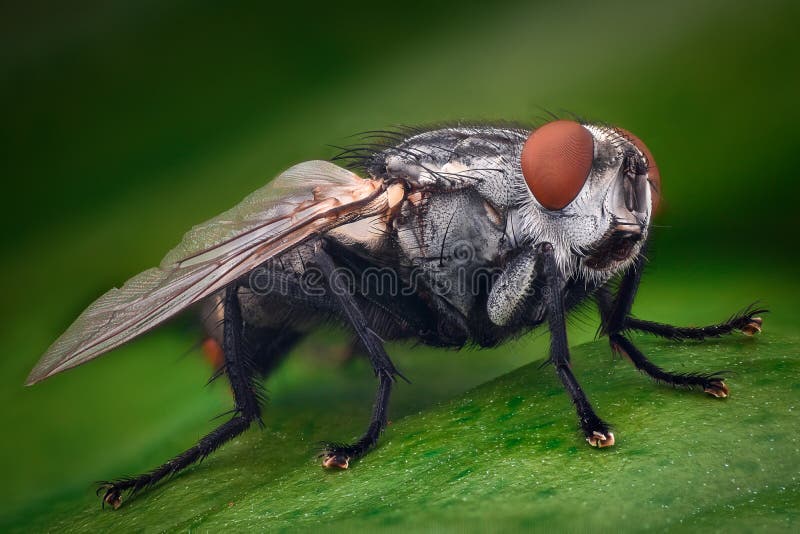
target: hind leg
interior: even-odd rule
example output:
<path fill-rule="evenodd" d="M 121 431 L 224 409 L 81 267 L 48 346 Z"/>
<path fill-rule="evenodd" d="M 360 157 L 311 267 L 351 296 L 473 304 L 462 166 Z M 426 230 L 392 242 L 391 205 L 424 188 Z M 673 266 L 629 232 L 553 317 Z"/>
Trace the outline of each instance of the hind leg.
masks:
<path fill-rule="evenodd" d="M 224 320 L 223 349 L 225 362 L 224 369 L 227 375 L 233 392 L 234 402 L 233 417 L 199 440 L 197 444 L 163 464 L 148 472 L 137 476 L 121 478 L 114 481 L 101 483 L 97 493 L 103 492 L 103 504 L 110 504 L 115 510 L 121 505 L 123 492 L 134 494 L 145 489 L 203 459 L 223 444 L 246 430 L 255 421 L 261 422 L 261 395 L 256 381 L 257 369 L 249 354 L 238 298 L 236 286 L 232 285 L 226 289 L 224 300 Z"/>

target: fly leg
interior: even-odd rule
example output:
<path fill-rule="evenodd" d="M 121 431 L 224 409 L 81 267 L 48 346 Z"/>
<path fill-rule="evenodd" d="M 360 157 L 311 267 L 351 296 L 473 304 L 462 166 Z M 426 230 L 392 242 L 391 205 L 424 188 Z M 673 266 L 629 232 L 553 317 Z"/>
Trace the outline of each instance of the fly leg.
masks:
<path fill-rule="evenodd" d="M 262 397 L 255 381 L 256 370 L 249 356 L 239 304 L 237 287 L 234 283 L 226 289 L 224 304 L 223 349 L 225 360 L 225 368 L 234 396 L 233 417 L 199 440 L 197 444 L 158 467 L 144 474 L 101 483 L 97 493 L 103 492 L 103 505 L 110 504 L 115 510 L 121 506 L 123 493 L 128 492 L 132 495 L 154 485 L 163 479 L 175 474 L 194 463 L 202 460 L 223 444 L 245 431 L 255 421 L 261 424 L 260 406 Z"/>
<path fill-rule="evenodd" d="M 633 301 L 637 292 L 644 263 L 644 257 L 640 255 L 633 266 L 624 275 L 615 300 L 604 287 L 597 294 L 597 300 L 601 315 L 603 333 L 607 334 L 613 351 L 627 357 L 639 371 L 643 372 L 658 382 L 677 387 L 701 389 L 714 397 L 723 398 L 728 396 L 729 390 L 722 377 L 715 373 L 672 373 L 664 370 L 649 360 L 631 341 L 624 333 L 629 330 L 642 331 L 677 341 L 689 339 L 697 340 L 729 334 L 737 329 L 749 336 L 761 331 L 762 320 L 758 315 L 767 310 L 749 308 L 723 323 L 702 327 L 679 327 L 637 319 L 630 316 Z"/>
<path fill-rule="evenodd" d="M 737 313 L 724 322 L 700 327 L 681 327 L 637 318 L 629 315 L 623 318 L 621 331 L 638 331 L 675 341 L 695 340 L 700 341 L 711 338 L 718 338 L 739 331 L 748 336 L 752 336 L 760 332 L 764 320 L 759 316 L 768 311 L 764 309 L 751 306 Z M 615 309 L 611 295 L 603 288 L 598 294 L 598 302 L 602 310 L 607 310 L 603 316 L 611 319 L 611 310 Z M 616 321 L 615 327 L 619 330 L 620 324 Z"/>
<path fill-rule="evenodd" d="M 763 319 L 759 316 L 768 310 L 753 307 L 749 307 L 742 311 L 735 314 L 722 323 L 699 327 L 682 327 L 640 319 L 633 317 L 627 317 L 622 328 L 651 334 L 675 341 L 694 340 L 703 340 L 709 338 L 718 338 L 738 330 L 749 337 L 761 332 Z"/>
<path fill-rule="evenodd" d="M 571 370 L 569 352 L 567 341 L 565 313 L 563 298 L 564 281 L 557 264 L 552 245 L 548 243 L 538 245 L 538 255 L 542 262 L 546 281 L 547 314 L 551 339 L 550 354 L 550 361 L 555 367 L 556 373 L 569 394 L 576 409 L 580 426 L 589 444 L 596 447 L 605 447 L 613 445 L 615 440 L 614 435 L 610 430 L 610 426 L 596 415 L 590 403 Z"/>
<path fill-rule="evenodd" d="M 361 457 L 375 446 L 387 423 L 388 405 L 392 386 L 397 376 L 402 376 L 396 368 L 385 351 L 382 341 L 370 327 L 358 304 L 354 298 L 342 273 L 337 271 L 333 260 L 326 251 L 320 248 L 314 260 L 328 283 L 329 288 L 337 301 L 340 309 L 366 351 L 379 382 L 373 407 L 370 423 L 365 433 L 353 444 L 331 443 L 325 444 L 321 455 L 323 467 L 330 468 L 334 467 L 347 469 L 351 460 Z"/>

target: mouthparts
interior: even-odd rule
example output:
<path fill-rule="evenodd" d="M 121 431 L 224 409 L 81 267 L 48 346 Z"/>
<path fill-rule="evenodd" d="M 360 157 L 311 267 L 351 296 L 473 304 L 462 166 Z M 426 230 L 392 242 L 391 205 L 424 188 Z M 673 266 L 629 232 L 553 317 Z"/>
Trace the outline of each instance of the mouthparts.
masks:
<path fill-rule="evenodd" d="M 630 258 L 637 244 L 641 241 L 643 234 L 643 225 L 624 221 L 618 221 L 595 246 L 584 255 L 584 264 L 588 267 L 600 270 L 607 269 Z"/>

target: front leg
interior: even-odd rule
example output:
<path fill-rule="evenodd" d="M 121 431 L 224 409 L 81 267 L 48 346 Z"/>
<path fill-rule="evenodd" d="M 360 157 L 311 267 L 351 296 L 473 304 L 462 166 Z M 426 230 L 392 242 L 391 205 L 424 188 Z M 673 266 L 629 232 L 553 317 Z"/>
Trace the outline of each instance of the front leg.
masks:
<path fill-rule="evenodd" d="M 693 339 L 700 340 L 710 337 L 718 337 L 738 329 L 749 336 L 761 331 L 762 319 L 757 315 L 767 310 L 750 308 L 721 324 L 695 328 L 679 327 L 637 319 L 630 315 L 634 298 L 637 293 L 645 258 L 641 254 L 623 277 L 615 300 L 606 288 L 602 288 L 597 294 L 597 300 L 601 315 L 601 331 L 608 336 L 613 351 L 627 357 L 639 371 L 643 372 L 658 382 L 675 387 L 701 389 L 714 397 L 723 398 L 729 396 L 729 390 L 722 377 L 715 373 L 685 373 L 677 374 L 664 370 L 649 360 L 632 342 L 624 333 L 629 330 L 638 330 L 675 340 Z"/>
<path fill-rule="evenodd" d="M 711 338 L 718 338 L 739 331 L 747 336 L 752 336 L 762 331 L 763 320 L 760 315 L 766 313 L 766 309 L 751 306 L 741 311 L 736 313 L 726 320 L 720 323 L 698 327 L 683 327 L 645 320 L 630 316 L 625 318 L 623 324 L 623 330 L 631 330 L 651 334 L 674 341 L 680 341 L 691 340 L 700 341 Z"/>
<path fill-rule="evenodd" d="M 324 467 L 347 469 L 351 460 L 361 457 L 375 446 L 387 423 L 388 406 L 392 385 L 397 375 L 402 377 L 385 351 L 382 341 L 369 326 L 364 315 L 350 291 L 346 281 L 342 277 L 342 273 L 337 272 L 333 259 L 324 249 L 319 248 L 314 260 L 328 283 L 329 288 L 338 303 L 341 312 L 345 317 L 366 351 L 375 373 L 379 380 L 370 423 L 366 432 L 353 444 L 330 443 L 326 444 L 322 453 Z"/>
<path fill-rule="evenodd" d="M 588 399 L 571 371 L 569 352 L 567 341 L 565 313 L 563 299 L 563 292 L 565 283 L 557 264 L 552 245 L 548 243 L 543 243 L 537 246 L 537 254 L 543 265 L 546 286 L 547 314 L 551 338 L 550 361 L 555 367 L 556 373 L 566 389 L 575 405 L 581 428 L 589 444 L 598 447 L 605 447 L 613 445 L 615 441 L 614 435 L 610 430 L 610 426 L 596 415 Z"/>

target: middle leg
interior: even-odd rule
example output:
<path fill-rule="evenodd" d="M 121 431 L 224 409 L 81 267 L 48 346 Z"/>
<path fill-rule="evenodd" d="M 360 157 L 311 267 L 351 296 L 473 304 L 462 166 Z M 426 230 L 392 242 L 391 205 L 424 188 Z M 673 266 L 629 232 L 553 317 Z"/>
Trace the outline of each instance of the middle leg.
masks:
<path fill-rule="evenodd" d="M 361 344 L 365 349 L 379 382 L 373 407 L 370 423 L 366 431 L 358 440 L 351 444 L 331 443 L 325 444 L 322 454 L 324 467 L 347 469 L 351 460 L 361 457 L 375 446 L 388 421 L 387 414 L 392 385 L 398 375 L 402 377 L 385 351 L 382 341 L 369 326 L 363 313 L 342 276 L 337 270 L 333 260 L 324 248 L 320 248 L 315 257 L 315 263 L 320 269 L 343 314 L 354 331 Z"/>

